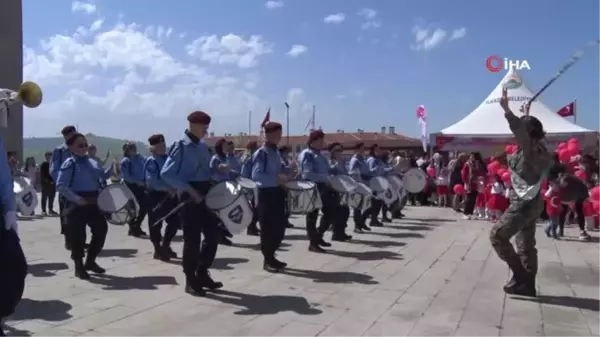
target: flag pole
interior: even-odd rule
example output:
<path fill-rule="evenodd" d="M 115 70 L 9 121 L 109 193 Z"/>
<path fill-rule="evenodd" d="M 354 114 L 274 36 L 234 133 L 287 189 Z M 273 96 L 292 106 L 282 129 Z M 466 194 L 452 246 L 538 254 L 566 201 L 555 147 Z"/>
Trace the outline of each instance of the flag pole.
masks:
<path fill-rule="evenodd" d="M 286 111 L 286 144 L 289 145 L 290 137 L 289 129 L 290 125 L 289 120 L 289 111 L 290 107 L 288 103 L 286 102 L 285 101 Z"/>
<path fill-rule="evenodd" d="M 577 120 L 577 114 L 576 101 L 576 97 L 573 101 L 573 108 L 574 112 L 573 110 L 574 120 L 574 124 L 576 124 Z"/>
<path fill-rule="evenodd" d="M 250 109 L 248 116 L 248 134 L 249 136 L 253 133 L 251 132 L 252 126 L 252 112 Z"/>
<path fill-rule="evenodd" d="M 316 105 L 313 105 L 312 120 L 312 124 L 311 126 L 313 130 L 316 130 L 315 126 L 316 122 Z"/>

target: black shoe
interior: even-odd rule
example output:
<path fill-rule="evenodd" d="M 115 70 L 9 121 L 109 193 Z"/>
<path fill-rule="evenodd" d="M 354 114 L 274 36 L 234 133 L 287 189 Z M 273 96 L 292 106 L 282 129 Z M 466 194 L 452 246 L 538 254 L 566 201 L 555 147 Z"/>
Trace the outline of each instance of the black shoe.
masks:
<path fill-rule="evenodd" d="M 200 297 L 204 297 L 206 294 L 205 290 L 196 282 L 188 281 L 186 281 L 185 290 L 185 292 L 193 296 Z"/>
<path fill-rule="evenodd" d="M 366 225 L 362 225 L 361 228 L 363 231 L 369 231 L 370 233 L 371 229 L 371 228 Z"/>
<path fill-rule="evenodd" d="M 368 224 L 372 227 L 383 227 L 383 224 L 380 222 L 376 220 L 374 221 L 372 221 Z"/>
<path fill-rule="evenodd" d="M 310 252 L 321 253 L 325 253 L 326 251 L 318 245 L 316 244 L 310 244 L 308 249 Z"/>
<path fill-rule="evenodd" d="M 85 266 L 84 266 L 86 271 L 90 271 L 97 274 L 103 274 L 107 271 L 105 269 L 101 267 L 94 261 L 89 261 L 91 262 L 86 262 Z"/>
<path fill-rule="evenodd" d="M 275 261 L 267 261 L 265 260 L 263 264 L 263 269 L 268 272 L 275 273 L 280 272 L 283 267 Z"/>
<path fill-rule="evenodd" d="M 225 237 L 221 237 L 219 240 L 219 244 L 225 245 L 228 246 L 232 246 L 233 244 L 233 243 L 229 238 Z"/>
<path fill-rule="evenodd" d="M 70 242 L 65 242 L 64 246 L 66 250 L 70 251 L 72 248 L 72 246 Z"/>
<path fill-rule="evenodd" d="M 348 235 L 344 233 L 335 235 L 333 235 L 331 240 L 334 241 L 340 242 L 344 242 L 348 241 L 352 239 L 352 236 Z"/>
<path fill-rule="evenodd" d="M 324 247 L 330 247 L 332 246 L 331 243 L 326 242 L 325 240 L 321 239 L 319 243 L 318 244 L 319 246 Z"/>
<path fill-rule="evenodd" d="M 51 210 L 47 213 L 53 216 L 57 216 L 59 214 L 53 210 Z"/>
<path fill-rule="evenodd" d="M 86 243 L 84 245 L 84 249 L 87 250 L 90 248 L 90 244 Z"/>
<path fill-rule="evenodd" d="M 294 228 L 294 225 L 289 222 L 286 224 L 286 228 Z"/>
<path fill-rule="evenodd" d="M 160 260 L 164 262 L 168 262 L 171 260 L 171 256 L 170 252 L 162 247 L 155 249 L 153 256 L 153 258 L 157 260 Z"/>
<path fill-rule="evenodd" d="M 209 272 L 207 271 L 203 271 L 205 272 L 201 272 L 197 275 L 199 284 L 201 287 L 213 290 L 219 289 L 223 287 L 223 283 L 221 282 L 214 281 L 211 277 Z"/>
<path fill-rule="evenodd" d="M 536 297 L 535 274 L 526 271 L 526 270 L 519 268 L 514 269 L 519 272 L 515 273 L 513 270 L 513 275 L 507 284 L 503 287 L 504 291 L 508 294 L 525 296 Z"/>
<path fill-rule="evenodd" d="M 147 234 L 142 230 L 140 228 L 134 227 L 135 228 L 130 228 L 128 232 L 128 235 L 131 236 L 138 238 L 140 237 L 147 236 Z"/>
<path fill-rule="evenodd" d="M 254 227 L 248 227 L 246 231 L 246 234 L 250 236 L 259 236 L 260 234 L 260 232 L 258 228 Z"/>
<path fill-rule="evenodd" d="M 90 276 L 87 272 L 85 267 L 84 266 L 81 262 L 75 264 L 75 277 L 80 278 L 78 279 L 86 280 L 90 278 Z"/>
<path fill-rule="evenodd" d="M 178 258 L 178 256 L 176 252 L 172 250 L 173 249 L 169 246 L 167 246 L 163 245 L 162 248 L 164 252 L 164 254 L 170 258 L 174 258 L 174 259 Z"/>
<path fill-rule="evenodd" d="M 385 223 L 391 223 L 392 221 L 392 220 L 386 217 L 384 217 L 383 219 L 382 217 L 382 222 Z"/>

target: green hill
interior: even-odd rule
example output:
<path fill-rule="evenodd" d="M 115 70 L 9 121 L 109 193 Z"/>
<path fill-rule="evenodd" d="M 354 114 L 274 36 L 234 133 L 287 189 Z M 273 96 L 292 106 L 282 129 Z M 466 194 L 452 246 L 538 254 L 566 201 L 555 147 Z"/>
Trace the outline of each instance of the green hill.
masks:
<path fill-rule="evenodd" d="M 34 157 L 37 163 L 41 163 L 44 159 L 44 154 L 46 151 L 50 151 L 64 142 L 62 137 L 35 137 L 31 138 L 24 138 L 24 159 L 31 156 Z M 118 160 L 122 157 L 122 146 L 127 140 L 99 136 L 89 133 L 85 135 L 89 143 L 96 145 L 98 151 L 97 155 L 102 158 L 103 158 L 107 151 L 110 151 L 112 157 Z M 147 145 L 141 142 L 135 141 L 139 152 L 144 155 L 149 154 Z"/>

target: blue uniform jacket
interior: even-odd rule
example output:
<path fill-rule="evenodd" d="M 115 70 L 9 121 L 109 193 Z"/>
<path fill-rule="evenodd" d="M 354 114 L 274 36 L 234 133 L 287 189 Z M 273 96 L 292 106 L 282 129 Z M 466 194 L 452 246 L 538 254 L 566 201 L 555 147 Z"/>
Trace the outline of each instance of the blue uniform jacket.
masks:
<path fill-rule="evenodd" d="M 60 169 L 62 165 L 71 155 L 70 151 L 66 145 L 67 144 L 62 144 L 54 149 L 52 153 L 51 163 L 50 168 L 50 174 L 54 181 L 56 182 L 58 178 L 58 174 Z"/>
<path fill-rule="evenodd" d="M 0 206 L 3 213 L 2 215 L 7 223 L 12 224 L 15 220 L 16 205 L 15 196 L 13 190 L 13 180 L 8 163 L 7 153 L 4 147 L 3 139 L 0 136 Z M 10 217 L 15 217 L 12 219 L 8 218 Z"/>
<path fill-rule="evenodd" d="M 145 179 L 144 164 L 145 166 L 145 159 L 141 154 L 137 154 L 132 157 L 126 157 L 121 160 L 120 165 L 121 178 L 126 182 L 133 183 L 138 183 L 143 184 Z"/>
<path fill-rule="evenodd" d="M 109 168 L 105 170 L 95 161 L 86 156 L 71 156 L 64 162 L 59 171 L 56 185 L 59 192 L 67 199 L 74 202 L 80 199 L 76 192 L 88 192 L 99 191 L 103 187 L 105 182 L 112 175 L 112 170 Z"/>
<path fill-rule="evenodd" d="M 299 156 L 300 168 L 300 172 L 302 179 L 303 179 L 319 183 L 326 182 L 330 175 L 330 166 L 328 161 L 326 157 L 318 151 L 308 148 L 302 151 Z"/>
<path fill-rule="evenodd" d="M 162 191 L 166 191 L 170 186 L 162 179 L 161 175 L 161 171 L 165 164 L 168 155 L 155 155 L 157 154 L 147 157 L 144 167 L 145 177 L 146 186 L 151 190 Z"/>
<path fill-rule="evenodd" d="M 385 164 L 382 160 L 372 156 L 370 156 L 367 160 L 368 170 L 369 168 L 369 174 L 371 177 L 380 176 L 384 176 L 386 175 L 394 169 Z"/>
<path fill-rule="evenodd" d="M 172 145 L 168 154 L 167 159 L 161 171 L 161 176 L 164 181 L 172 187 L 181 190 L 191 189 L 189 182 L 205 182 L 211 180 L 210 161 L 211 157 L 208 146 L 201 140 L 196 137 L 192 134 L 186 131 L 184 137 Z"/>
<path fill-rule="evenodd" d="M 278 185 L 277 178 L 279 174 L 287 172 L 280 154 L 277 148 L 263 146 L 254 153 L 252 159 L 252 180 L 255 181 L 259 188 L 264 188 L 277 187 Z"/>

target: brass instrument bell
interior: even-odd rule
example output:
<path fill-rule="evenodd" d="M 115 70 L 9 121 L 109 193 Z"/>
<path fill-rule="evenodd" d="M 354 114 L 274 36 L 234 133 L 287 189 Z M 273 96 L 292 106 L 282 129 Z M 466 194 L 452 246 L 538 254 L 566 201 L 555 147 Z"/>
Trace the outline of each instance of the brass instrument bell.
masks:
<path fill-rule="evenodd" d="M 9 98 L 0 98 L 0 103 L 5 103 L 9 105 L 16 103 L 20 101 L 25 106 L 29 108 L 35 108 L 39 106 L 42 102 L 43 96 L 41 88 L 35 82 L 27 81 L 21 84 L 16 92 L 10 89 L 0 89 L 0 91 L 3 91 L 8 94 Z"/>

